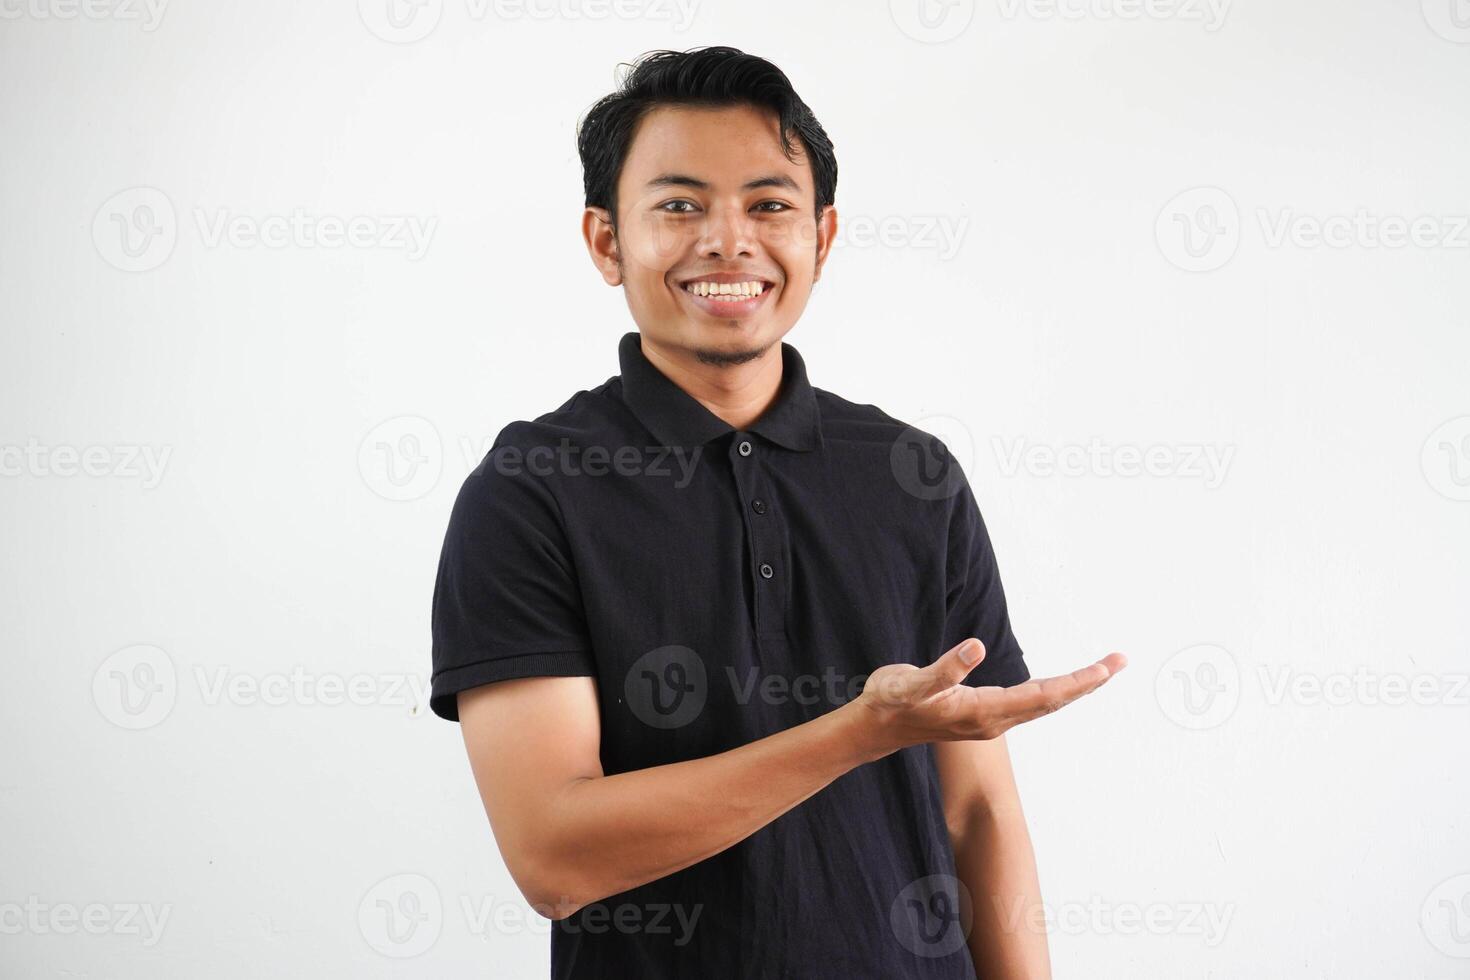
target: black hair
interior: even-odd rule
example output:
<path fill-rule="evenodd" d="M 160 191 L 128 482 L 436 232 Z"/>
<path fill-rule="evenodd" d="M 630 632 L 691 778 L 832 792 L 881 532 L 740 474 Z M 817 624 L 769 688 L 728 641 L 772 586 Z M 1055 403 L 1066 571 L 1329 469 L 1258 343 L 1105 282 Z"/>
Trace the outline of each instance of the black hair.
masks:
<path fill-rule="evenodd" d="M 786 75 L 771 62 L 729 46 L 708 46 L 681 52 L 669 50 L 650 51 L 631 64 L 617 91 L 602 98 L 589 109 L 577 126 L 577 145 L 582 164 L 586 206 L 605 208 L 617 228 L 616 185 L 638 124 L 654 107 L 673 105 L 718 108 L 745 104 L 771 110 L 778 116 L 782 149 L 788 159 L 794 160 L 792 135 L 800 140 L 814 178 L 816 215 L 834 203 L 838 167 L 830 138 L 807 105 L 798 96 Z"/>

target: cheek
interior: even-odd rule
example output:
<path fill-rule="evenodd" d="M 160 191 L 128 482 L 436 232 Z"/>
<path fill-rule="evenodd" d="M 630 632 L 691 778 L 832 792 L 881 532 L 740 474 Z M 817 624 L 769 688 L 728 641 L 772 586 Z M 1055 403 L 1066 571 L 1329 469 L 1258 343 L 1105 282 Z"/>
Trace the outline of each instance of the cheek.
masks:
<path fill-rule="evenodd" d="M 636 276 L 630 276 L 627 285 L 631 296 L 635 297 L 638 305 L 646 309 L 658 309 L 671 305 L 676 301 L 669 294 L 669 289 L 664 279 L 657 273 L 647 270 L 640 270 Z"/>
<path fill-rule="evenodd" d="M 638 218 L 635 226 L 624 228 L 621 238 L 623 261 L 641 271 L 661 277 L 676 265 L 688 247 L 688 233 L 654 217 Z"/>
<path fill-rule="evenodd" d="M 765 242 L 767 252 L 781 266 L 787 284 L 792 288 L 811 282 L 815 263 L 816 247 L 815 228 L 810 223 L 793 222 L 774 229 Z"/>

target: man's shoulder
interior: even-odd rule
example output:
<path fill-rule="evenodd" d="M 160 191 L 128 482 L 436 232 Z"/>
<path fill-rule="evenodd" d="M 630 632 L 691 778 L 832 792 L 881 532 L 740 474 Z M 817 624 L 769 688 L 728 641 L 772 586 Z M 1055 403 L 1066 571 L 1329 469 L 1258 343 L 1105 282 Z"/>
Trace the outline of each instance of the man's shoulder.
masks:
<path fill-rule="evenodd" d="M 488 494 L 503 493 L 512 488 L 524 491 L 546 484 L 545 478 L 558 472 L 557 460 L 595 445 L 606 445 L 623 439 L 629 424 L 620 396 L 620 378 L 614 376 L 597 386 L 576 391 L 555 408 L 534 416 L 517 418 L 503 423 L 492 440 L 480 444 L 481 457 L 465 479 L 460 495 L 472 503 Z"/>
<path fill-rule="evenodd" d="M 937 414 L 906 423 L 873 404 L 856 402 L 815 387 L 824 436 L 829 445 L 844 448 L 843 457 L 881 468 L 883 474 L 892 478 L 879 480 L 865 487 L 871 493 L 875 487 L 887 487 L 900 505 L 915 503 L 922 509 L 950 512 L 955 504 L 963 507 L 971 492 L 962 462 L 972 452 L 970 431 L 959 420 Z"/>
<path fill-rule="evenodd" d="M 930 433 L 913 424 L 899 420 L 874 404 L 855 402 L 829 391 L 813 387 L 821 417 L 824 435 L 843 440 L 879 443 L 891 446 L 905 434 L 934 437 Z"/>
<path fill-rule="evenodd" d="M 493 449 L 515 448 L 525 452 L 540 446 L 585 445 L 598 443 L 625 425 L 624 413 L 621 409 L 620 378 L 614 376 L 594 387 L 578 390 L 567 398 L 556 408 L 533 417 L 512 420 L 502 426 L 493 443 Z"/>

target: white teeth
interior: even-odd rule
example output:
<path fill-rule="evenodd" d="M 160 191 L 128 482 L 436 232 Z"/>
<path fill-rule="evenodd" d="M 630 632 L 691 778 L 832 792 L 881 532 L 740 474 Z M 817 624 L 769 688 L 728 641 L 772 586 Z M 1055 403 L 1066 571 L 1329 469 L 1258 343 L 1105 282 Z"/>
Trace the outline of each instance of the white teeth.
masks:
<path fill-rule="evenodd" d="M 721 300 L 731 301 L 749 298 L 761 295 L 765 285 L 759 281 L 749 281 L 737 283 L 714 283 L 701 281 L 687 284 L 684 288 L 694 294 Z"/>

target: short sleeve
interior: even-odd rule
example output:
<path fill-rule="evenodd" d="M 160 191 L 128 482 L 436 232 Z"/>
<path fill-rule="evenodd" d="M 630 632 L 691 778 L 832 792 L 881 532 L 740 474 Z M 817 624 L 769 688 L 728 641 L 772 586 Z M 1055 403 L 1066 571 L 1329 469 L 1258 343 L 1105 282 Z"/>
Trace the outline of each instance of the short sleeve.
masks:
<path fill-rule="evenodd" d="M 441 552 L 432 602 L 432 663 L 430 708 L 439 717 L 458 722 L 457 693 L 495 681 L 532 676 L 596 676 L 581 595 L 558 505 L 545 478 L 534 475 L 524 466 L 499 465 L 512 458 L 504 446 L 505 430 L 483 462 L 463 483 L 453 508 Z"/>
<path fill-rule="evenodd" d="M 965 685 L 1009 687 L 1029 680 L 1031 676 L 1021 648 L 1012 630 L 997 561 L 987 529 L 972 491 L 957 462 L 951 455 L 947 462 L 956 469 L 955 484 L 957 490 L 950 499 L 947 575 L 946 616 L 943 640 L 936 657 L 970 636 L 978 637 L 985 646 L 986 657 L 964 680 Z"/>

